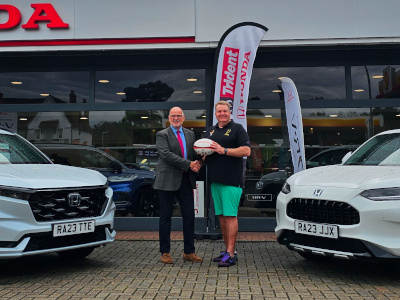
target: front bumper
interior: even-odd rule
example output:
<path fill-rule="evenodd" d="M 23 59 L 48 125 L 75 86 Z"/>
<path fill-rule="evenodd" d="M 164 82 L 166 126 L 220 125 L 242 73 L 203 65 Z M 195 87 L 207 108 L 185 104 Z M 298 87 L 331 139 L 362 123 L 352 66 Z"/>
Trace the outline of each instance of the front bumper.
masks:
<path fill-rule="evenodd" d="M 284 230 L 278 238 L 279 243 L 287 246 L 291 250 L 304 253 L 308 253 L 321 256 L 330 257 L 349 259 L 365 259 L 369 260 L 380 259 L 399 259 L 400 257 L 393 254 L 369 242 L 355 239 L 345 238 L 340 238 L 337 240 L 332 241 L 332 239 L 320 237 L 308 236 L 296 233 L 291 230 Z"/>
<path fill-rule="evenodd" d="M 0 197 L 0 236 L 0 259 L 4 259 L 15 258 L 23 256 L 70 250 L 85 247 L 97 247 L 101 245 L 113 242 L 116 233 L 113 229 L 114 223 L 115 205 L 112 200 L 113 191 L 109 188 L 106 193 L 107 199 L 107 204 L 102 214 L 99 216 L 91 218 L 95 223 L 95 230 L 94 232 L 58 237 L 53 237 L 53 225 L 63 223 L 83 221 L 88 220 L 85 218 L 40 222 L 36 221 L 31 208 L 27 201 L 9 198 Z"/>
<path fill-rule="evenodd" d="M 94 233 L 90 233 L 54 238 L 51 233 L 35 234 L 25 237 L 13 247 L 4 247 L 0 248 L 0 259 L 6 259 L 22 257 L 23 256 L 41 254 L 69 250 L 85 247 L 96 247 L 113 242 L 117 231 L 104 226 L 96 226 L 96 229 Z"/>

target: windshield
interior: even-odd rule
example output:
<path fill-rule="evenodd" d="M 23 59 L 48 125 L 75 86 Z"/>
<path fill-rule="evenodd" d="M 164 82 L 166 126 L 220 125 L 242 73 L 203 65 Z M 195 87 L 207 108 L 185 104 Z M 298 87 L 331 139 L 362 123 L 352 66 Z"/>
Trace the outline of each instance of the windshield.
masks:
<path fill-rule="evenodd" d="M 394 133 L 390 134 L 379 135 L 373 138 L 354 153 L 343 165 L 400 165 L 400 133 Z"/>
<path fill-rule="evenodd" d="M 103 154 L 94 150 L 90 149 L 76 149 L 72 148 L 58 149 L 60 148 L 49 149 L 43 148 L 42 150 L 54 163 L 59 164 L 68 165 L 86 168 L 93 168 L 110 169 L 111 164 L 114 160 Z"/>
<path fill-rule="evenodd" d="M 4 134 L 0 134 L 0 164 L 50 164 L 50 162 L 28 143 L 23 139 L 16 135 Z"/>

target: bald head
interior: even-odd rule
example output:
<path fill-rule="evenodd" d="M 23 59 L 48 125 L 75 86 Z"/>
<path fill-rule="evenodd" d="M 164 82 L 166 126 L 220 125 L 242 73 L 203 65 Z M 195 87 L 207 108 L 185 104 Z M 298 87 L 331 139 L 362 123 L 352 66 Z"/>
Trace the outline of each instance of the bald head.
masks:
<path fill-rule="evenodd" d="M 172 126 L 176 129 L 179 129 L 182 125 L 185 119 L 185 117 L 183 111 L 180 107 L 172 107 L 169 113 L 169 121 Z"/>

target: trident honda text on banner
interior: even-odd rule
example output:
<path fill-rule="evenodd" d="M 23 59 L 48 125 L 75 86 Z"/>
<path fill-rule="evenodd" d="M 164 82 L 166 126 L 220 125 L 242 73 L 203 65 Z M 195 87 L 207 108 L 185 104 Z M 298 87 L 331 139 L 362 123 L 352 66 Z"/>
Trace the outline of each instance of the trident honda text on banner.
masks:
<path fill-rule="evenodd" d="M 300 103 L 296 87 L 291 79 L 286 77 L 279 78 L 282 82 L 282 87 L 284 92 L 284 96 L 288 130 L 290 143 L 291 155 L 293 163 L 294 169 L 294 173 L 304 170 L 306 168 L 305 161 L 304 139 L 302 119 Z"/>
<path fill-rule="evenodd" d="M 231 110 L 232 118 L 236 123 L 240 123 L 247 131 L 246 115 L 248 95 L 250 82 L 254 60 L 256 56 L 256 52 L 260 41 L 268 29 L 260 24 L 246 22 L 238 24 L 232 27 L 226 31 L 219 43 L 216 54 L 215 72 L 216 76 L 214 98 L 214 104 L 221 100 L 227 101 L 231 103 Z M 217 122 L 214 114 L 213 125 Z"/>

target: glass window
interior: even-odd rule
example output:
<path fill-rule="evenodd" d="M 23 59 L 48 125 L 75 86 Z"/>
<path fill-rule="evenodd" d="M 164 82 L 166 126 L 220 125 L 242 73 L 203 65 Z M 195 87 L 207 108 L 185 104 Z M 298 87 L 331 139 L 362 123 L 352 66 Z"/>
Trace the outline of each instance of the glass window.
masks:
<path fill-rule="evenodd" d="M 340 66 L 335 67 L 305 67 L 283 68 L 257 68 L 253 69 L 249 93 L 249 101 L 264 100 L 283 100 L 283 94 L 281 91 L 281 84 L 280 77 L 288 77 L 294 82 L 297 88 L 300 100 L 327 100 L 346 99 L 345 86 L 345 68 Z"/>
<path fill-rule="evenodd" d="M 400 108 L 396 107 L 374 107 L 376 108 L 372 108 L 372 111 L 374 123 L 372 135 L 388 130 L 394 129 L 398 129 L 399 128 L 400 120 Z"/>
<path fill-rule="evenodd" d="M 389 98 L 400 98 L 400 65 L 380 65 L 378 66 L 355 66 L 351 68 L 353 93 L 353 99 L 366 99 Z"/>
<path fill-rule="evenodd" d="M 89 72 L 22 72 L 18 73 L 4 73 L 0 74 L 0 104 L 39 104 L 44 103 L 48 104 L 53 103 L 87 103 L 89 95 L 89 80 L 90 76 Z"/>
<path fill-rule="evenodd" d="M 239 217 L 275 217 L 275 210 L 276 198 L 286 180 L 292 173 L 292 166 L 287 127 L 285 123 L 286 117 L 284 109 L 256 109 L 249 110 L 247 116 L 248 132 L 252 149 L 251 156 L 247 158 L 246 169 L 245 188 L 239 210 Z M 303 109 L 302 113 L 305 144 L 305 155 L 307 163 L 307 168 L 340 163 L 343 156 L 364 142 L 368 137 L 368 126 L 370 117 L 369 108 L 364 109 L 356 108 L 323 108 L 319 109 Z M 382 116 L 373 116 L 375 126 L 379 126 L 379 120 Z"/>
<path fill-rule="evenodd" d="M 0 134 L 0 164 L 46 164 L 51 163 L 46 159 L 33 148 L 28 144 L 24 140 L 17 136 L 9 134 Z"/>
<path fill-rule="evenodd" d="M 109 154 L 130 169 L 150 171 L 154 170 L 157 164 L 156 133 L 169 126 L 168 117 L 168 110 L 143 110 L 141 111 L 99 111 L 16 113 L 3 114 L 0 124 L 6 124 L 8 129 L 14 130 L 32 142 L 37 143 L 72 144 L 91 145 Z M 276 197 L 285 181 L 292 173 L 291 158 L 284 109 L 250 109 L 247 113 L 247 124 L 252 150 L 251 155 L 246 161 L 246 170 L 245 187 L 239 210 L 239 217 L 274 217 L 274 213 Z M 370 124 L 373 124 L 373 134 L 386 130 L 398 128 L 400 113 L 399 108 L 326 108 L 302 110 L 307 168 L 339 163 L 346 153 L 353 150 L 367 139 L 370 131 Z M 204 110 L 185 110 L 186 119 L 184 125 L 195 132 L 196 140 L 204 137 L 206 122 L 204 117 L 208 113 Z M 198 181 L 205 181 L 205 172 L 204 167 L 198 177 Z M 177 204 L 174 208 L 174 216 L 181 215 Z M 153 212 L 148 211 L 140 216 L 151 216 Z M 137 214 L 127 211 L 126 216 L 137 216 Z"/>
<path fill-rule="evenodd" d="M 154 170 L 158 161 L 158 153 L 156 147 L 156 133 L 169 126 L 168 116 L 169 110 L 151 110 L 147 111 L 96 111 L 19 113 L 7 113 L 0 122 L 8 124 L 15 131 L 34 143 L 48 155 L 56 163 L 91 168 L 97 170 L 107 177 L 110 185 L 114 190 L 114 198 L 117 208 L 117 216 L 154 217 L 158 215 L 158 200 L 156 192 L 151 188 L 155 174 Z M 205 136 L 205 110 L 184 110 L 186 119 L 183 126 L 194 131 L 197 140 Z M 199 174 L 197 180 L 205 182 L 205 168 Z M 174 207 L 174 216 L 180 216 L 180 211 L 178 203 Z M 198 204 L 203 206 L 204 212 L 205 199 L 200 196 L 195 199 L 199 200 Z M 97 151 L 88 151 L 86 146 L 95 146 Z"/>
<path fill-rule="evenodd" d="M 100 71 L 96 72 L 96 102 L 100 103 L 119 102 L 154 102 L 177 101 L 205 101 L 205 69 L 195 70 L 191 69 L 189 70 L 147 70 L 125 71 Z"/>

